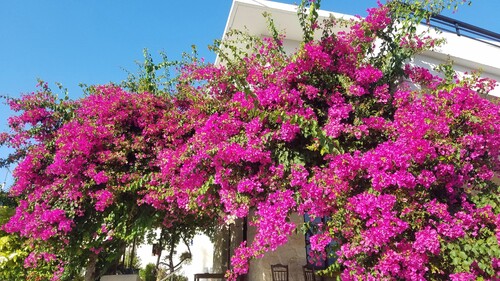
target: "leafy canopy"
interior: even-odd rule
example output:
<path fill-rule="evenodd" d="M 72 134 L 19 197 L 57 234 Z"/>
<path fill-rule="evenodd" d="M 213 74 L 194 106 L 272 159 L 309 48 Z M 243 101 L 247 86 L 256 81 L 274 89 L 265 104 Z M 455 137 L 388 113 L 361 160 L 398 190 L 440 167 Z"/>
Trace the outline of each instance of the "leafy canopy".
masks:
<path fill-rule="evenodd" d="M 16 181 L 10 192 L 18 201 L 16 212 L 3 227 L 5 231 L 18 234 L 35 247 L 25 260 L 30 276 L 68 280 L 77 268 L 97 257 L 100 261 L 116 259 L 116 248 L 152 227 L 176 228 L 187 222 L 190 229 L 213 223 L 229 223 L 252 214 L 250 222 L 257 229 L 252 243 L 243 243 L 236 249 L 228 276 L 231 281 L 248 272 L 248 261 L 287 243 L 288 235 L 300 228 L 288 219 L 292 213 L 329 218 L 310 239 L 314 258 L 336 257 L 336 263 L 323 272 L 347 280 L 458 280 L 493 279 L 499 274 L 500 202 L 498 186 L 493 180 L 500 167 L 499 159 L 500 107 L 478 94 L 490 91 L 495 83 L 477 76 L 440 78 L 429 70 L 408 63 L 413 56 L 441 42 L 424 34 L 416 34 L 416 25 L 429 14 L 424 8 L 442 8 L 441 1 L 396 1 L 370 9 L 368 17 L 348 22 L 332 19 L 320 23 L 317 18 L 318 1 L 306 1 L 299 7 L 305 40 L 294 54 L 285 54 L 282 48 L 282 38 L 276 31 L 273 38 L 257 38 L 237 32 L 247 43 L 247 50 L 237 47 L 241 37 L 215 45 L 222 63 L 213 66 L 198 60 L 180 65 L 180 73 L 165 91 L 159 90 L 158 77 L 151 75 L 159 69 L 150 60 L 138 84 L 125 84 L 138 93 L 132 93 L 114 85 L 94 86 L 87 97 L 74 101 L 58 101 L 43 84 L 40 91 L 11 102 L 11 106 L 22 113 L 9 119 L 13 132 L 3 135 L 3 140 L 17 150 L 12 158 L 20 161 L 14 173 Z M 323 32 L 321 39 L 314 39 L 314 32 L 320 28 Z"/>

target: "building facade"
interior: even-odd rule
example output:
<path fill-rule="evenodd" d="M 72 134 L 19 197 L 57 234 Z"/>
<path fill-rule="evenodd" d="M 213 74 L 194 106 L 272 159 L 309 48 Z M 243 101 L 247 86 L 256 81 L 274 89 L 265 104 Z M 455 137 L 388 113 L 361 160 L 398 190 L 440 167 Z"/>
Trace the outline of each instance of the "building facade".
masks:
<path fill-rule="evenodd" d="M 444 38 L 447 43 L 432 51 L 427 51 L 414 57 L 409 63 L 431 69 L 446 61 L 452 61 L 456 72 L 461 75 L 477 70 L 481 71 L 481 76 L 500 81 L 500 35 L 465 23 L 437 15 L 431 22 L 421 26 L 422 31 L 431 25 L 439 30 L 431 33 L 438 38 Z M 290 53 L 297 49 L 302 39 L 302 31 L 297 16 L 297 6 L 262 0 L 234 0 L 227 22 L 224 34 L 233 29 L 245 31 L 252 35 L 264 37 L 271 37 L 266 20 L 263 16 L 263 12 L 271 15 L 277 29 L 285 32 L 286 36 L 283 45 L 285 51 Z M 287 244 L 270 253 L 266 253 L 263 258 L 252 260 L 250 264 L 250 270 L 245 280 L 257 281 L 272 280 L 270 264 L 285 264 L 289 266 L 290 276 L 290 281 L 301 281 L 305 279 L 301 267 L 307 263 L 307 237 L 298 230 L 289 240 Z M 255 230 L 240 223 L 232 226 L 230 247 L 216 248 L 215 252 L 223 250 L 232 254 L 232 250 L 244 239 L 251 243 Z M 324 19 L 331 16 L 347 20 L 354 19 L 354 16 L 325 11 L 319 11 L 319 18 Z M 227 258 L 221 258 L 220 254 L 214 261 L 214 267 L 224 271 Z M 295 214 L 291 219 L 297 223 L 302 223 L 304 218 Z M 500 86 L 490 93 L 490 95 L 500 97 Z M 337 31 L 342 31 L 339 27 Z"/>

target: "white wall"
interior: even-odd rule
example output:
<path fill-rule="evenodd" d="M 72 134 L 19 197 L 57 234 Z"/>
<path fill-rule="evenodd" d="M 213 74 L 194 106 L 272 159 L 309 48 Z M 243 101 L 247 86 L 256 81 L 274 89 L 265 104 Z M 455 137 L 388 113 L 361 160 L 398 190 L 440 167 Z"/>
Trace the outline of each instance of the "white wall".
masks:
<path fill-rule="evenodd" d="M 180 275 L 187 276 L 189 281 L 194 281 L 194 274 L 199 273 L 208 272 L 212 269 L 213 245 L 208 236 L 200 234 L 195 236 L 190 247 L 192 254 L 192 261 L 188 264 L 184 264 L 178 273 Z M 142 268 L 149 263 L 156 264 L 157 256 L 152 256 L 152 245 L 140 245 L 137 250 L 137 254 L 140 259 Z M 183 243 L 176 248 L 177 256 L 184 252 L 187 252 L 187 248 Z M 173 261 L 178 263 L 178 258 Z M 162 254 L 162 262 L 164 256 Z"/>
<path fill-rule="evenodd" d="M 485 77 L 493 79 L 497 81 L 497 85 L 495 89 L 488 94 L 492 96 L 500 97 L 500 86 L 498 82 L 500 79 L 500 75 L 492 73 L 491 71 L 487 71 L 482 69 L 480 65 L 475 66 L 464 65 L 464 61 L 459 58 L 450 58 L 454 64 L 454 69 L 457 73 L 459 77 L 463 77 L 466 73 L 470 75 L 472 71 L 480 71 L 481 77 Z M 437 66 L 443 63 L 443 60 L 438 59 L 426 53 L 427 54 L 418 55 L 413 59 L 412 63 L 418 66 L 424 67 L 430 69 L 432 69 Z M 437 74 L 434 71 L 433 74 Z"/>
<path fill-rule="evenodd" d="M 289 269 L 289 281 L 302 281 L 304 280 L 302 268 L 306 263 L 305 240 L 304 234 L 299 231 L 290 237 L 289 238 L 288 243 L 278 248 L 276 251 L 267 253 L 260 259 L 255 259 L 250 262 L 250 268 L 247 281 L 267 281 L 272 280 L 270 265 L 278 263 L 288 265 Z M 291 220 L 297 225 L 301 225 L 303 222 L 303 217 L 296 214 L 291 216 Z M 248 237 L 250 242 L 255 235 L 255 227 L 249 227 Z"/>

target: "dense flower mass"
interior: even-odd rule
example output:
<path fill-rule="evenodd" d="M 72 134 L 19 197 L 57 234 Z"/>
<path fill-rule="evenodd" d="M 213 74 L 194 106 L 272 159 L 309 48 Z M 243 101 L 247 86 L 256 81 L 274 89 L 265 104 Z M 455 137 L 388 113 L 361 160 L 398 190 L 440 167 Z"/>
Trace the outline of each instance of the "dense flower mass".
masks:
<path fill-rule="evenodd" d="M 296 213 L 314 218 L 327 217 L 310 240 L 314 256 L 337 258 L 330 271 L 345 280 L 494 280 L 500 275 L 500 197 L 495 175 L 500 169 L 500 105 L 478 95 L 492 89 L 494 82 L 474 76 L 455 80 L 442 78 L 425 69 L 407 64 L 412 55 L 436 43 L 425 35 L 413 34 L 411 26 L 399 25 L 390 6 L 379 5 L 367 18 L 349 22 L 350 29 L 338 33 L 328 32 L 321 40 L 306 42 L 294 55 L 282 52 L 280 39 L 251 39 L 252 51 L 242 56 L 222 56 L 229 48 L 220 48 L 221 56 L 229 58 L 219 65 L 204 65 L 197 62 L 182 67 L 174 95 L 164 96 L 146 92 L 131 93 L 115 86 L 97 86 L 89 96 L 76 101 L 57 103 L 46 88 L 11 103 L 12 108 L 23 113 L 9 120 L 14 133 L 1 137 L 17 150 L 20 161 L 14 172 L 16 180 L 10 194 L 20 199 L 16 212 L 2 229 L 25 236 L 36 248 L 25 261 L 26 268 L 50 265 L 54 280 L 68 278 L 65 270 L 73 262 L 66 255 L 72 248 L 86 262 L 93 257 L 106 258 L 106 248 L 119 247 L 139 219 L 151 228 L 153 218 L 166 227 L 174 227 L 186 218 L 229 223 L 248 216 L 257 233 L 251 243 L 242 243 L 235 251 L 228 277 L 232 280 L 248 271 L 248 261 L 287 243 L 288 236 L 300 227 L 291 222 L 290 215 Z M 391 43 L 400 39 L 401 47 Z"/>

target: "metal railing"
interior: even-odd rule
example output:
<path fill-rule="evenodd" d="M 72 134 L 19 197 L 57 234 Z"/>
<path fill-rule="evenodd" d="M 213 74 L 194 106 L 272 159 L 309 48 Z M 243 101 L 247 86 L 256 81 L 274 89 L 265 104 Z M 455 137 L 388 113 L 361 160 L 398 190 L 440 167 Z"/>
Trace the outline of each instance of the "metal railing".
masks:
<path fill-rule="evenodd" d="M 434 15 L 426 24 L 443 31 L 454 33 L 460 36 L 466 37 L 475 40 L 500 48 L 500 34 L 492 31 L 488 30 L 451 18 L 441 15 Z"/>

